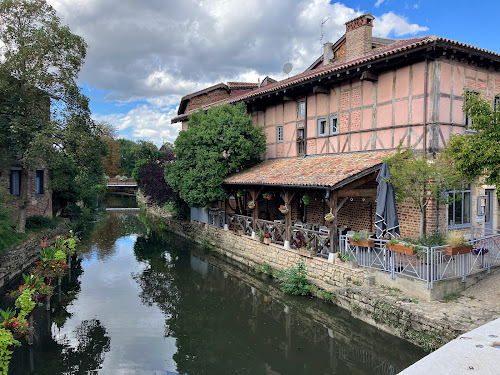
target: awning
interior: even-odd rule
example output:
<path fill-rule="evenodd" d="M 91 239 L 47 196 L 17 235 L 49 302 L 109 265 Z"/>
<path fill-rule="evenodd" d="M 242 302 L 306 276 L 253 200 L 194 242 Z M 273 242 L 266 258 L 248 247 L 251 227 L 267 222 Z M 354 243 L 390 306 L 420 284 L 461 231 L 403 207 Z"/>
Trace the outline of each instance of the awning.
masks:
<path fill-rule="evenodd" d="M 387 151 L 360 152 L 322 155 L 313 155 L 305 157 L 287 158 L 274 159 L 265 161 L 253 167 L 229 176 L 224 181 L 225 185 L 273 185 L 277 187 L 289 187 L 326 188 L 335 189 L 380 169 L 383 159 L 393 155 L 395 150 Z"/>

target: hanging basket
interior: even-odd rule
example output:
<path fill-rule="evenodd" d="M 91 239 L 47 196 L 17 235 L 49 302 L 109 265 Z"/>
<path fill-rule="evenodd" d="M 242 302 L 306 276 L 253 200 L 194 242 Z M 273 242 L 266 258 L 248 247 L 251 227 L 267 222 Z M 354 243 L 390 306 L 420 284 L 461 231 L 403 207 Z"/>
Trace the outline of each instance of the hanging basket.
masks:
<path fill-rule="evenodd" d="M 255 208 L 255 202 L 253 201 L 249 201 L 247 205 L 250 210 L 251 208 L 251 210 Z"/>
<path fill-rule="evenodd" d="M 280 209 L 280 212 L 284 215 L 288 214 L 289 212 L 288 208 L 284 207 L 286 208 Z"/>
<path fill-rule="evenodd" d="M 324 218 L 327 223 L 330 223 L 334 221 L 335 217 L 334 215 L 326 215 L 328 216 L 324 216 L 326 217 Z"/>

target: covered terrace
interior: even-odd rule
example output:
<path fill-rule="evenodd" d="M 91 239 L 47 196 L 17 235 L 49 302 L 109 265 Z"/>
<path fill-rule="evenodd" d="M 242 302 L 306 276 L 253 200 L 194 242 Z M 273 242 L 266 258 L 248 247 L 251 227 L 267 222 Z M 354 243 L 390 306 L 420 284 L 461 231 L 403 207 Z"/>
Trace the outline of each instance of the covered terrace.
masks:
<path fill-rule="evenodd" d="M 373 223 L 377 185 L 376 178 L 384 158 L 392 155 L 395 151 L 375 151 L 311 156 L 295 158 L 286 158 L 267 160 L 251 168 L 233 175 L 225 179 L 224 185 L 234 198 L 224 202 L 224 211 L 226 215 L 226 222 L 233 230 L 240 229 L 244 235 L 255 236 L 258 232 L 269 235 L 273 243 L 280 244 L 287 248 L 293 248 L 307 252 L 311 255 L 327 257 L 330 252 L 337 252 L 340 248 L 340 235 L 348 230 L 361 230 L 374 231 Z M 329 213 L 333 214 L 331 221 L 327 221 L 324 216 Z M 285 205 L 288 212 L 279 209 Z"/>

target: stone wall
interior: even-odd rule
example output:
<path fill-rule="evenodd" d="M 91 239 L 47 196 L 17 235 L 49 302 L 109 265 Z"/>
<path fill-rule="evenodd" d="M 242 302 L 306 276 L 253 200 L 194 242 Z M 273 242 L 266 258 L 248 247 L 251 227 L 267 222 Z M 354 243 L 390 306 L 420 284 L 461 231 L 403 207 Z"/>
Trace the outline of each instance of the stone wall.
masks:
<path fill-rule="evenodd" d="M 8 251 L 0 254 L 0 290 L 10 282 L 10 281 L 15 279 L 32 266 L 35 261 L 37 261 L 39 252 L 44 239 L 48 239 L 47 244 L 52 244 L 55 240 L 55 236 L 59 234 L 65 230 L 66 224 L 62 223 L 56 229 L 49 229 L 28 235 L 28 239 L 22 243 L 15 246 Z"/>

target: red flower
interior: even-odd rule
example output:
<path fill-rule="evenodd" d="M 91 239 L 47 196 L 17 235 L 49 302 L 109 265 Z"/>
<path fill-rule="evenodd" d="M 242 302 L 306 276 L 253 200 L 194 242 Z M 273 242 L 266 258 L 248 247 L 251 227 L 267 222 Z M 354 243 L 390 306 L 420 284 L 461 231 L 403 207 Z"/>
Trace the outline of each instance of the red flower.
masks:
<path fill-rule="evenodd" d="M 42 245 L 43 248 L 46 248 L 46 244 L 44 242 Z"/>
<path fill-rule="evenodd" d="M 42 241 L 47 242 L 47 239 L 46 238 Z"/>

